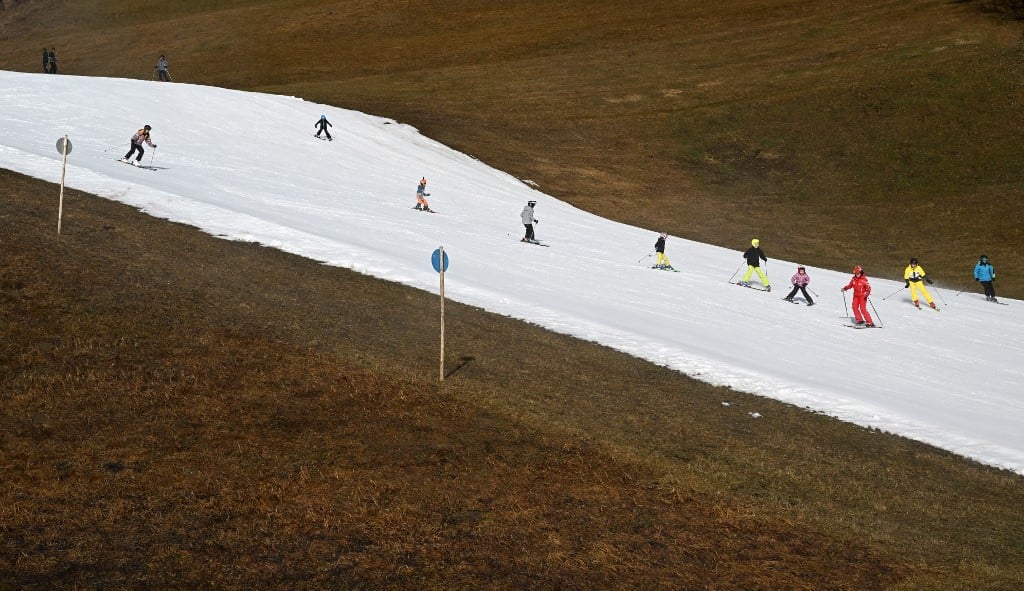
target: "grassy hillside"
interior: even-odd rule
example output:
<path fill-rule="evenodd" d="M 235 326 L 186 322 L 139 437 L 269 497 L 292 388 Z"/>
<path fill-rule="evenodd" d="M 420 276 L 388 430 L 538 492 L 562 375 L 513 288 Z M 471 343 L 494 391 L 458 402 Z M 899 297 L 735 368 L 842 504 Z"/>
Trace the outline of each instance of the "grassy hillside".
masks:
<path fill-rule="evenodd" d="M 622 354 L 461 305 L 446 307 L 450 375 L 440 388 L 436 379 L 437 296 L 248 244 L 223 241 L 75 191 L 66 195 L 63 235 L 54 233 L 54 186 L 0 170 L 4 254 L 0 266 L 0 589 L 140 588 L 639 589 L 1019 589 L 1024 583 L 1024 488 L 1021 477 L 983 467 L 926 446 L 693 380 Z"/>
<path fill-rule="evenodd" d="M 861 263 L 875 276 L 896 277 L 913 255 L 946 287 L 961 289 L 978 254 L 987 253 L 1002 271 L 998 285 L 1004 295 L 1024 296 L 1024 278 L 1010 272 L 1015 246 L 1020 242 L 1023 187 L 1018 173 L 1021 136 L 1021 23 L 981 10 L 989 4 L 940 0 L 843 0 L 828 3 L 792 0 L 737 0 L 722 3 L 667 1 L 622 2 L 320 1 L 73 2 L 51 0 L 28 3 L 1 13 L 0 67 L 38 71 L 38 46 L 55 45 L 66 73 L 152 78 L 155 57 L 166 52 L 176 80 L 284 93 L 397 118 L 444 142 L 538 184 L 543 190 L 607 217 L 739 249 L 757 235 L 771 256 L 842 269 Z"/>
<path fill-rule="evenodd" d="M 1020 477 L 977 465 L 932 448 L 706 384 L 612 351 L 460 305 L 447 307 L 450 375 L 441 388 L 436 381 L 436 297 L 253 245 L 225 242 L 71 190 L 67 196 L 63 237 L 53 236 L 55 187 L 0 170 L 0 520 L 0 589 L 113 588 L 358 588 L 1010 590 L 1024 588 L 1024 488 Z M 265 1 L 36 0 L 0 11 L 0 68 L 39 71 L 39 48 L 56 46 L 62 73 L 150 78 L 157 55 L 167 53 L 175 80 L 284 93 L 395 117 L 575 204 L 616 219 L 741 249 L 756 234 L 770 255 L 843 268 L 859 262 L 876 275 L 894 277 L 913 254 L 945 285 L 960 288 L 975 257 L 985 251 L 1000 268 L 1001 293 L 1024 296 L 1011 256 L 1019 237 L 1020 24 L 947 0 L 661 2 Z"/>

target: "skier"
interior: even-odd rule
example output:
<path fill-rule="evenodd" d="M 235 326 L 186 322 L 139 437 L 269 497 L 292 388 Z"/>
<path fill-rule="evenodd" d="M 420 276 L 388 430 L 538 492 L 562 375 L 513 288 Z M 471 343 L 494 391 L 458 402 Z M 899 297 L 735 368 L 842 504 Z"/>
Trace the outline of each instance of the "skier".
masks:
<path fill-rule="evenodd" d="M 656 259 L 655 268 L 673 270 L 673 268 L 669 260 L 665 254 L 665 247 L 668 234 L 665 232 L 661 232 L 655 244 Z"/>
<path fill-rule="evenodd" d="M 530 200 L 521 212 L 521 220 L 525 227 L 525 237 L 520 241 L 525 242 L 537 243 L 534 232 L 533 224 L 540 223 L 538 219 L 534 217 L 534 208 L 536 204 L 536 201 Z"/>
<path fill-rule="evenodd" d="M 425 198 L 431 194 L 426 191 L 427 180 L 423 177 L 420 181 L 416 191 L 416 197 L 417 203 L 414 209 L 429 212 L 434 211 L 429 208 L 429 203 Z"/>
<path fill-rule="evenodd" d="M 333 125 L 327 120 L 326 116 L 322 114 L 319 120 L 314 126 L 319 128 L 315 135 L 315 137 L 319 138 L 321 133 L 325 133 L 328 141 L 332 141 L 333 139 L 331 135 L 327 129 L 328 126 L 333 127 Z"/>
<path fill-rule="evenodd" d="M 42 49 L 42 61 L 43 69 L 44 73 L 49 73 L 49 55 L 45 46 Z"/>
<path fill-rule="evenodd" d="M 55 48 L 51 48 L 48 54 L 49 69 L 48 72 L 52 74 L 57 74 L 57 60 L 55 56 Z"/>
<path fill-rule="evenodd" d="M 159 81 L 166 82 L 170 82 L 171 80 L 168 71 L 168 62 L 164 55 L 161 55 L 155 67 L 157 71 Z"/>
<path fill-rule="evenodd" d="M 871 287 L 867 277 L 865 276 L 862 268 L 859 265 L 854 267 L 854 274 L 849 283 L 841 289 L 842 293 L 852 288 L 854 291 L 852 305 L 856 325 L 863 325 L 867 327 L 874 327 L 875 325 L 867 309 L 867 299 L 871 292 Z"/>
<path fill-rule="evenodd" d="M 747 262 L 748 268 L 742 279 L 739 283 L 740 285 L 749 286 L 749 280 L 754 272 L 756 271 L 766 291 L 771 292 L 771 287 L 769 281 L 766 275 L 760 268 L 760 260 L 767 262 L 767 258 L 762 250 L 759 246 L 760 242 L 756 238 L 751 241 L 751 246 L 743 255 Z"/>
<path fill-rule="evenodd" d="M 144 154 L 144 150 L 142 143 L 144 142 L 156 149 L 157 145 L 152 143 L 150 135 L 151 126 L 147 124 L 143 128 L 138 130 L 131 138 L 131 148 L 127 154 L 121 159 L 122 162 L 129 163 L 139 167 Z M 138 157 L 132 162 L 131 157 L 138 150 Z"/>
<path fill-rule="evenodd" d="M 802 293 L 808 306 L 815 305 L 806 288 L 810 282 L 810 278 L 806 271 L 805 267 L 801 265 L 798 268 L 796 273 L 792 276 L 791 281 L 793 287 L 790 293 L 784 299 L 791 302 L 799 289 Z"/>
<path fill-rule="evenodd" d="M 918 293 L 919 290 L 931 308 L 937 309 L 935 304 L 928 291 L 923 284 L 924 281 L 929 284 L 933 283 L 931 279 L 926 278 L 926 274 L 923 268 L 919 266 L 916 258 L 911 258 L 909 264 L 904 273 L 905 287 L 910 288 L 912 300 L 914 305 L 920 308 Z"/>
<path fill-rule="evenodd" d="M 985 290 L 986 300 L 994 302 L 999 302 L 996 298 L 993 283 L 996 275 L 994 267 L 990 264 L 987 255 L 981 255 L 979 260 L 974 269 L 974 276 L 975 280 L 981 283 Z"/>

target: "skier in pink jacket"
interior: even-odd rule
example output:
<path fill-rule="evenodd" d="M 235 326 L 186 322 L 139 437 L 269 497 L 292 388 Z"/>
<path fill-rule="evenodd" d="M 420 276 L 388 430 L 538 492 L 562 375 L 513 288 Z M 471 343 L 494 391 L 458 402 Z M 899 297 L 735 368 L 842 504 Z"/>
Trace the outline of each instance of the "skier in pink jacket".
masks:
<path fill-rule="evenodd" d="M 789 294 L 783 299 L 792 302 L 798 290 L 801 292 L 808 306 L 815 305 L 806 288 L 810 282 L 810 278 L 806 271 L 805 267 L 801 265 L 798 268 L 796 273 L 791 278 L 791 283 L 793 287 Z"/>

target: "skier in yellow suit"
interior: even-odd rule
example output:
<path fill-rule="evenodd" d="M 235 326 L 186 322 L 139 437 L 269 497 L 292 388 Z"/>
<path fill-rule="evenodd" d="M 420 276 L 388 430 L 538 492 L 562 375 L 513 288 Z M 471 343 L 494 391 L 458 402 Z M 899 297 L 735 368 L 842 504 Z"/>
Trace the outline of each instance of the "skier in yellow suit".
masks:
<path fill-rule="evenodd" d="M 925 282 L 929 284 L 933 283 L 931 279 L 926 278 L 926 274 L 923 268 L 919 266 L 916 258 L 911 258 L 909 264 L 906 268 L 904 274 L 905 284 L 910 290 L 914 306 L 920 307 L 918 293 L 919 290 L 931 308 L 936 308 L 935 304 L 924 284 Z"/>

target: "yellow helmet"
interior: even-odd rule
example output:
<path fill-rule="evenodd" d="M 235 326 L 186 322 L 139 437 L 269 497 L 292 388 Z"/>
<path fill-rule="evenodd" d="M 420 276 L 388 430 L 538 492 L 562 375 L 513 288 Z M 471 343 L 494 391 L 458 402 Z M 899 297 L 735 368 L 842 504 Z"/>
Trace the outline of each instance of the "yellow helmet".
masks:
<path fill-rule="evenodd" d="M 751 245 L 754 247 L 758 247 L 760 242 L 759 243 L 759 239 L 755 239 L 757 238 L 753 239 L 752 238 Z"/>

